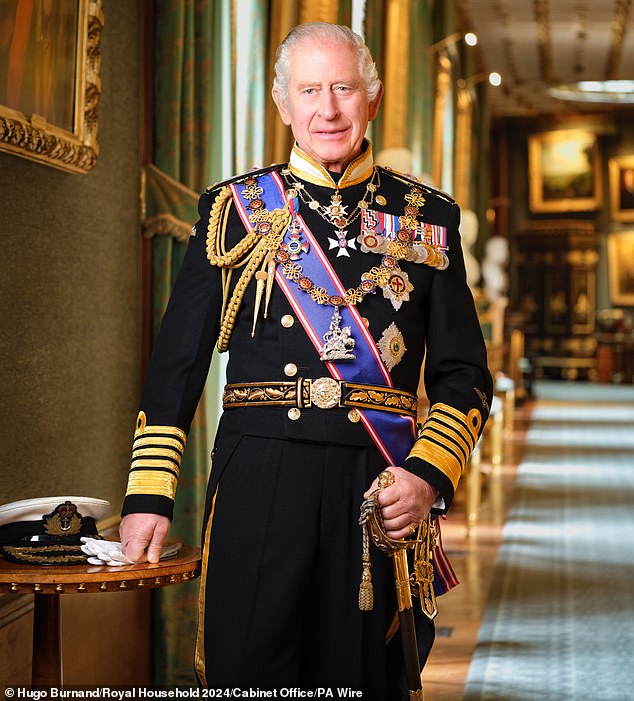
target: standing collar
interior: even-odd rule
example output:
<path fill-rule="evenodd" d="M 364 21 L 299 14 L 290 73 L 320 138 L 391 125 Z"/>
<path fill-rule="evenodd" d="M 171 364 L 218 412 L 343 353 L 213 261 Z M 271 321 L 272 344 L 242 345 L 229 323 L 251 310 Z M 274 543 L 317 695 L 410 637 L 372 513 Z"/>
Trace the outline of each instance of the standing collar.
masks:
<path fill-rule="evenodd" d="M 292 150 L 289 162 L 290 169 L 295 176 L 317 185 L 341 189 L 355 185 L 370 177 L 374 166 L 371 143 L 364 138 L 363 146 L 365 150 L 348 165 L 336 184 L 328 171 L 314 159 L 300 149 L 296 142 Z"/>

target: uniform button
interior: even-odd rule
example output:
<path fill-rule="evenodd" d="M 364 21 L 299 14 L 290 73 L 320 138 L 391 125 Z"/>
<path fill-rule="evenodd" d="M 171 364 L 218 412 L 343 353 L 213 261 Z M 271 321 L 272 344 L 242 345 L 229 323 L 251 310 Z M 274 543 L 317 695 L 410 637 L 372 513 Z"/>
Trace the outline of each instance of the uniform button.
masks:
<path fill-rule="evenodd" d="M 382 195 L 378 195 L 375 199 L 377 204 L 378 204 L 381 206 L 385 206 L 387 202 L 387 200 Z"/>
<path fill-rule="evenodd" d="M 285 375 L 291 377 L 295 376 L 297 374 L 298 370 L 297 366 L 293 363 L 289 363 L 285 365 L 284 370 Z"/>
<path fill-rule="evenodd" d="M 289 418 L 290 419 L 294 421 L 298 420 L 301 415 L 301 411 L 297 408 L 295 407 L 288 410 L 287 414 Z"/>
<path fill-rule="evenodd" d="M 281 319 L 281 323 L 283 327 L 288 328 L 292 327 L 294 325 L 295 321 L 294 317 L 289 314 L 285 314 Z"/>
<path fill-rule="evenodd" d="M 360 416 L 359 412 L 355 409 L 353 409 L 348 412 L 348 418 L 350 422 L 355 423 L 359 422 L 360 420 Z"/>

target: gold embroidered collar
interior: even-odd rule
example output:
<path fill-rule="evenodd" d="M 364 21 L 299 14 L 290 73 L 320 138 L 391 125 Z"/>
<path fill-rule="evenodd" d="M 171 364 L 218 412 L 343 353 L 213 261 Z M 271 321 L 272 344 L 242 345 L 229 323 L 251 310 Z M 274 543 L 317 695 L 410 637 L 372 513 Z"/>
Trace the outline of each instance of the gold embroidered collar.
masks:
<path fill-rule="evenodd" d="M 289 162 L 291 172 L 297 177 L 317 185 L 341 189 L 355 185 L 371 177 L 373 166 L 372 144 L 364 139 L 365 150 L 347 166 L 338 183 L 335 183 L 328 171 L 314 159 L 300 149 L 296 142 L 292 150 Z"/>

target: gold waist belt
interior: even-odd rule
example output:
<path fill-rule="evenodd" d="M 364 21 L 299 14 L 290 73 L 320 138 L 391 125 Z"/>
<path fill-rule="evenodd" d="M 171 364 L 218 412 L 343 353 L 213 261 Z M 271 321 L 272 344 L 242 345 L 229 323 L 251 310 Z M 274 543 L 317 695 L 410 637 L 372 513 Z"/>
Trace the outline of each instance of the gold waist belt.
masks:
<path fill-rule="evenodd" d="M 239 384 L 226 384 L 223 394 L 223 408 L 254 406 L 286 406 L 303 409 L 315 406 L 322 409 L 329 409 L 337 407 L 348 407 L 386 411 L 416 417 L 417 413 L 417 399 L 414 394 L 393 388 L 341 381 L 328 376 L 315 379 L 299 378 L 295 381 L 258 382 Z"/>

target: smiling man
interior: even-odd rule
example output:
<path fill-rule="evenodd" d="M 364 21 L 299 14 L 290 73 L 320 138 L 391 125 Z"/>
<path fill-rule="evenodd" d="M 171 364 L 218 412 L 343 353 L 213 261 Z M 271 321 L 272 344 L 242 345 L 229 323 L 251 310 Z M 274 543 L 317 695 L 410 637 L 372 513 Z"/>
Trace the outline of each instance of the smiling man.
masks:
<path fill-rule="evenodd" d="M 389 558 L 375 553 L 370 574 L 359 517 L 360 504 L 377 486 L 378 475 L 388 467 L 394 481 L 377 495 L 385 532 L 399 540 L 428 525 L 430 514 L 447 511 L 463 470 L 488 415 L 491 387 L 482 337 L 465 276 L 458 231 L 459 210 L 451 198 L 395 172 L 376 167 L 364 132 L 379 108 L 383 89 L 364 41 L 346 27 L 319 23 L 296 26 L 278 49 L 273 96 L 283 122 L 291 126 L 296 141 L 288 163 L 254 171 L 212 187 L 201 197 L 196 225 L 156 343 L 143 392 L 120 531 L 123 550 L 131 559 L 156 561 L 171 518 L 180 461 L 192 417 L 204 385 L 214 345 L 229 354 L 221 420 L 212 459 L 205 518 L 199 628 L 195 664 L 200 683 L 215 688 L 304 689 L 344 687 L 361 691 L 367 701 L 408 699 L 394 578 Z M 416 621 L 418 663 L 423 664 L 434 640 L 435 597 L 457 583 L 445 556 L 432 538 L 420 556 L 421 571 L 434 567 Z M 422 417 L 415 394 L 424 356 L 426 389 L 431 405 Z M 373 610 L 359 610 L 359 582 L 372 578 L 374 590 Z"/>

